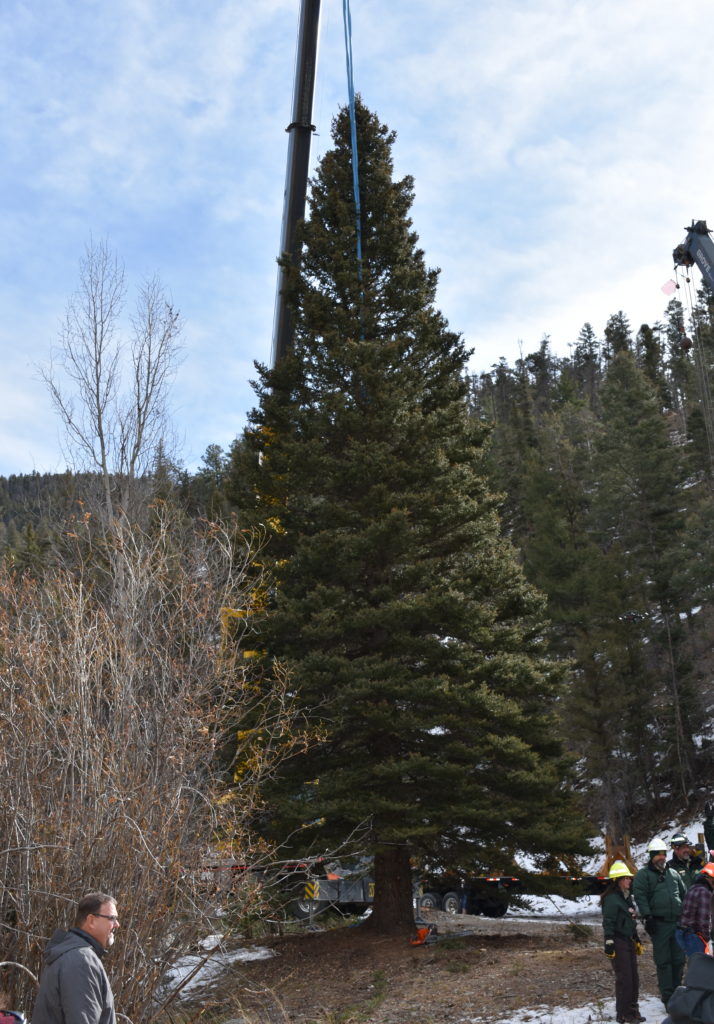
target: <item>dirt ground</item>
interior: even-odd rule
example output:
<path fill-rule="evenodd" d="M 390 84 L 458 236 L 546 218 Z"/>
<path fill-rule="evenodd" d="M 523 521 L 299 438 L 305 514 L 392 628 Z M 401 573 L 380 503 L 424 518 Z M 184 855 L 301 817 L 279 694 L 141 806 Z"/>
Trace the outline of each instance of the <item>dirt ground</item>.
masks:
<path fill-rule="evenodd" d="M 211 1016 L 248 1024 L 283 1022 L 333 1024 L 458 1024 L 477 1018 L 487 1021 L 526 1007 L 569 1007 L 609 999 L 615 994 L 612 970 L 602 951 L 602 932 L 595 922 L 590 925 L 554 920 L 537 921 L 504 918 L 500 921 L 433 914 L 439 933 L 438 942 L 416 947 L 401 939 L 372 937 L 363 927 L 346 927 L 283 936 L 260 942 L 276 951 L 274 958 L 237 964 L 213 992 Z M 639 961 L 642 995 L 657 995 L 651 948 L 647 946 Z"/>

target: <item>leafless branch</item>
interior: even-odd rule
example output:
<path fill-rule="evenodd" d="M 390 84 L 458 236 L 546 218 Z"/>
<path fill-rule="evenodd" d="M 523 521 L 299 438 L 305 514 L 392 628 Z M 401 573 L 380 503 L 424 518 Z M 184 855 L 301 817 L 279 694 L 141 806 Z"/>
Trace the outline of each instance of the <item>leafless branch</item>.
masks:
<path fill-rule="evenodd" d="M 102 483 L 102 499 L 107 522 L 112 522 L 117 511 L 126 516 L 135 481 L 151 470 L 158 451 L 170 432 L 167 414 L 168 389 L 177 367 L 182 324 L 180 315 L 168 299 L 158 277 L 151 278 L 140 289 L 132 324 L 132 338 L 128 345 L 122 341 L 121 320 L 126 296 L 125 271 L 106 243 L 89 243 L 80 264 L 79 287 L 68 303 L 54 359 L 40 373 L 65 429 L 67 455 L 74 468 L 99 473 Z"/>
<path fill-rule="evenodd" d="M 136 1020 L 146 1019 L 162 973 L 213 927 L 216 894 L 203 869 L 208 856 L 226 856 L 256 864 L 271 856 L 254 838 L 249 826 L 260 806 L 260 785 L 280 760 L 305 741 L 293 715 L 285 673 L 250 681 L 242 649 L 249 635 L 227 629 L 221 610 L 246 608 L 259 577 L 255 562 L 261 538 L 231 533 L 216 523 L 190 525 L 168 509 L 157 505 L 150 530 L 125 529 L 115 551 L 123 571 L 103 574 L 104 538 L 97 539 L 89 524 L 72 524 L 78 538 L 74 563 L 57 566 L 39 579 L 15 576 L 7 566 L 0 568 L 0 802 L 0 957 L 38 972 L 47 933 L 73 921 L 72 901 L 91 887 L 114 893 L 119 903 L 122 925 L 110 969 L 118 1006 Z M 231 894 L 237 913 L 247 913 L 264 898 L 256 879 L 246 874 Z M 30 1008 L 34 995 L 20 980 L 0 974 L 0 988 L 10 989 L 14 1005 Z M 240 786 L 231 787 L 226 749 L 235 750 L 236 734 L 243 736 L 233 762 L 240 766 Z"/>

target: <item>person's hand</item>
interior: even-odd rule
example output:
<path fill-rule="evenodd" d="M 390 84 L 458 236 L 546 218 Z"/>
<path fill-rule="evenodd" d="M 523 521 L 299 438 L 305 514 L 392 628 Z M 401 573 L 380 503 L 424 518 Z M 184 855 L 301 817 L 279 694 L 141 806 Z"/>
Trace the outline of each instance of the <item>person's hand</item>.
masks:
<path fill-rule="evenodd" d="M 635 951 L 638 956 L 643 954 L 644 950 L 644 946 L 642 942 L 637 935 L 633 940 Z"/>
<path fill-rule="evenodd" d="M 644 926 L 646 931 L 651 937 L 655 935 L 657 930 L 657 923 L 653 916 L 645 916 L 644 921 Z"/>
<path fill-rule="evenodd" d="M 616 955 L 615 950 L 615 944 L 613 939 L 606 939 L 604 943 L 604 952 L 606 956 L 610 959 L 614 959 Z"/>

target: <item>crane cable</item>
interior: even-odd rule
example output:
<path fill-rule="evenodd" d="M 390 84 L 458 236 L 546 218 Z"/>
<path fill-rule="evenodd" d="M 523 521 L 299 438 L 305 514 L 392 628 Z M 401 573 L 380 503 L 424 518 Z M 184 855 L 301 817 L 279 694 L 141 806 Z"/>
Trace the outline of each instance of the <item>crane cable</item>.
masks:
<path fill-rule="evenodd" d="M 350 6 L 349 0 L 343 0 L 343 13 L 346 59 L 349 108 L 351 131 L 351 141 L 353 184 L 356 222 L 356 246 L 358 279 L 361 286 L 362 280 L 362 232 L 357 139 L 352 49 L 352 28 Z"/>
<path fill-rule="evenodd" d="M 692 290 L 691 279 L 688 274 L 685 278 L 687 299 L 689 310 L 689 317 L 693 328 L 694 338 L 694 360 L 702 414 L 704 422 L 707 445 L 710 461 L 714 468 L 714 409 L 712 403 L 711 387 L 699 321 L 695 314 L 695 305 Z"/>

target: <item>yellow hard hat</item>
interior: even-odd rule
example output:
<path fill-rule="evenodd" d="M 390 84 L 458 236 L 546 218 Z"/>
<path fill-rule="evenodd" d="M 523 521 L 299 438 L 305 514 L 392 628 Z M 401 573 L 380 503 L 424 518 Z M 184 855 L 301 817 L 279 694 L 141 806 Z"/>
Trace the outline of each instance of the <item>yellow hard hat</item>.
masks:
<path fill-rule="evenodd" d="M 633 873 L 624 862 L 620 860 L 616 860 L 612 864 L 607 875 L 609 879 L 617 879 L 623 877 L 633 877 Z"/>

